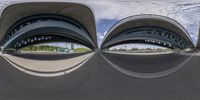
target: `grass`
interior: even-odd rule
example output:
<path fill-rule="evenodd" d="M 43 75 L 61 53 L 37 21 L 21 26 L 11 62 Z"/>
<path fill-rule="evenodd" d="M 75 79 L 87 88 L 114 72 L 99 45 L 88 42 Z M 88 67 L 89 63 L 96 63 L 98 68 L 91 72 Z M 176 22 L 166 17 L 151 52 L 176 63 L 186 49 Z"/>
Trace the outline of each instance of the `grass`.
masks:
<path fill-rule="evenodd" d="M 75 48 L 74 51 L 76 53 L 81 52 L 85 52 L 92 51 L 90 49 L 86 48 Z"/>

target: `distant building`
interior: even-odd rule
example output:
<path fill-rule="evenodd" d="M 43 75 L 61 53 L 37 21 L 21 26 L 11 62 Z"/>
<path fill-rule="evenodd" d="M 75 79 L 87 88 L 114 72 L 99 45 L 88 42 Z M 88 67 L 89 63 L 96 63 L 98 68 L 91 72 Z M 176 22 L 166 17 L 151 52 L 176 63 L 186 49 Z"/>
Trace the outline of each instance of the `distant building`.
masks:
<path fill-rule="evenodd" d="M 57 52 L 60 53 L 72 53 L 74 51 L 68 48 L 63 48 L 59 47 L 61 48 L 57 48 Z"/>

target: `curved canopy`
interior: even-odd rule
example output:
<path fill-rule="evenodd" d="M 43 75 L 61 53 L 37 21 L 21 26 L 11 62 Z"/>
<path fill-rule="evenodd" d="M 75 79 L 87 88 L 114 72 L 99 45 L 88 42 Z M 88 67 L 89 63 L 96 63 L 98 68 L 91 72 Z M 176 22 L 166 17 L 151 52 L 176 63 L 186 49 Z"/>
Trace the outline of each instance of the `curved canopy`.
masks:
<path fill-rule="evenodd" d="M 28 44 L 30 45 L 35 43 L 38 42 L 44 42 L 48 40 L 48 39 L 43 38 L 46 36 L 51 36 L 52 38 L 49 40 L 53 41 L 54 39 L 53 37 L 62 37 L 62 39 L 60 38 L 62 41 L 67 41 L 76 42 L 82 44 L 89 47 L 89 48 L 94 49 L 95 47 L 95 45 L 89 35 L 83 28 L 84 27 L 79 26 L 78 23 L 74 22 L 71 20 L 61 16 L 43 15 L 39 16 L 28 17 L 29 19 L 22 20 L 21 23 L 17 23 L 14 27 L 9 30 L 5 37 L 3 42 L 4 44 L 4 48 L 15 48 L 11 46 L 18 45 L 17 48 L 22 46 L 26 46 Z M 38 41 L 37 39 L 30 39 L 31 37 L 35 37 L 34 36 L 38 37 Z M 58 40 L 57 38 L 56 41 Z"/>
<path fill-rule="evenodd" d="M 159 28 L 169 31 L 167 32 L 171 32 L 173 36 L 177 36 L 179 38 L 185 39 L 183 40 L 187 42 L 191 47 L 194 47 L 191 37 L 189 36 L 187 32 L 183 27 L 183 26 L 179 24 L 179 23 L 174 20 L 171 19 L 167 17 L 156 15 L 146 14 L 144 15 L 139 15 L 128 17 L 122 20 L 121 20 L 110 29 L 106 35 L 101 46 L 101 48 L 109 47 L 108 46 L 108 44 L 111 45 L 113 44 L 109 44 L 110 40 L 114 44 L 115 41 L 113 40 L 118 40 L 115 42 L 117 42 L 125 36 L 121 34 L 125 33 L 123 32 L 126 31 L 136 28 L 135 29 L 143 27 L 150 27 Z M 127 36 L 126 38 L 128 38 Z"/>
<path fill-rule="evenodd" d="M 28 17 L 31 16 L 46 14 L 54 15 L 58 15 L 73 19 L 74 20 L 82 25 L 84 29 L 89 35 L 93 43 L 96 47 L 94 48 L 97 48 L 96 34 L 96 30 L 94 17 L 93 13 L 89 7 L 85 5 L 74 3 L 53 2 L 32 2 L 30 3 L 24 3 L 14 4 L 9 6 L 5 8 L 1 15 L 0 24 L 0 40 L 2 44 L 2 42 L 7 33 L 10 28 L 21 20 L 23 20 Z"/>
<path fill-rule="evenodd" d="M 200 47 L 200 26 L 199 28 L 199 32 L 197 41 L 196 46 L 198 50 Z"/>

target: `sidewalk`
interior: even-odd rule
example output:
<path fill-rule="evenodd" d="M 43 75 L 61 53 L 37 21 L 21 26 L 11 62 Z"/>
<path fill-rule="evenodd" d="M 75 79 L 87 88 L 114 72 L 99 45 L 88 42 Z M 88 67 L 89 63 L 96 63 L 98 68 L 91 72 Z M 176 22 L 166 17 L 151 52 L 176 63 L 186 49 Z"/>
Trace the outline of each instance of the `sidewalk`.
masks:
<path fill-rule="evenodd" d="M 83 63 L 91 57 L 94 53 L 91 53 L 87 54 L 80 56 L 67 59 L 55 60 L 47 61 L 49 60 L 43 61 L 45 60 L 35 60 L 23 58 L 7 54 L 3 54 L 3 57 L 11 64 L 18 69 L 29 74 L 33 74 L 39 76 L 52 76 L 53 74 L 58 75 L 58 73 L 66 74 L 66 71 L 70 70 L 78 66 Z M 45 75 L 42 75 L 43 74 Z"/>

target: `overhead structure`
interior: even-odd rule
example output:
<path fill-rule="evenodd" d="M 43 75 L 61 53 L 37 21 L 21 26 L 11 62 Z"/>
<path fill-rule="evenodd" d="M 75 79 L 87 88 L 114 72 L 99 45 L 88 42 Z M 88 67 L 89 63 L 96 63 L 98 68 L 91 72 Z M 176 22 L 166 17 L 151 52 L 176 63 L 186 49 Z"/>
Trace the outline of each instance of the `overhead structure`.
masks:
<path fill-rule="evenodd" d="M 191 38 L 188 34 L 184 27 L 174 20 L 171 19 L 167 17 L 156 15 L 147 14 L 143 15 L 138 15 L 129 17 L 124 19 L 120 21 L 111 28 L 106 35 L 101 46 L 101 50 L 110 48 L 109 47 L 124 43 L 140 43 L 153 44 L 170 48 L 174 49 L 175 48 L 181 49 L 192 48 L 194 47 L 194 45 Z"/>
<path fill-rule="evenodd" d="M 197 38 L 196 49 L 200 49 L 200 26 L 199 27 L 198 39 Z M 199 24 L 200 25 L 200 24 Z"/>
<path fill-rule="evenodd" d="M 31 3 L 24 3 L 14 4 L 7 7 L 6 7 L 2 13 L 0 21 L 0 42 L 2 46 L 2 51 L 10 48 L 14 49 L 18 49 L 24 47 L 28 45 L 31 45 L 39 43 L 55 41 L 62 41 L 78 43 L 88 47 L 92 49 L 93 50 L 97 48 L 96 33 L 94 16 L 92 11 L 88 6 L 80 4 L 73 3 L 45 2 L 33 2 Z"/>

